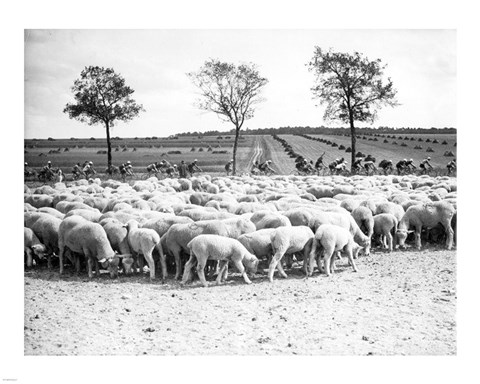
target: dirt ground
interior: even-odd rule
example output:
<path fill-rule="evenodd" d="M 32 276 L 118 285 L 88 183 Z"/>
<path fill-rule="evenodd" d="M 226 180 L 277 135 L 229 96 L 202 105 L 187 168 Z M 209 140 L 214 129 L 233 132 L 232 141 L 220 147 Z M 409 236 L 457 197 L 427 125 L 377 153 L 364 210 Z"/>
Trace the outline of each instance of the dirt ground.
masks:
<path fill-rule="evenodd" d="M 226 284 L 204 288 L 196 281 L 184 287 L 170 279 L 165 284 L 151 283 L 146 276 L 123 277 L 113 280 L 106 274 L 91 280 L 85 275 L 77 276 L 72 274 L 59 278 L 58 272 L 42 269 L 25 271 L 24 354 L 30 355 L 456 355 L 456 252 L 431 248 L 427 250 L 388 253 L 374 251 L 369 257 L 361 257 L 357 264 L 359 272 L 355 274 L 345 259 L 337 263 L 338 270 L 331 278 L 315 273 L 313 277 L 305 279 L 297 266 L 288 272 L 288 279 L 277 278 L 271 285 L 265 275 L 257 275 L 252 285 L 246 285 L 234 270 Z"/>

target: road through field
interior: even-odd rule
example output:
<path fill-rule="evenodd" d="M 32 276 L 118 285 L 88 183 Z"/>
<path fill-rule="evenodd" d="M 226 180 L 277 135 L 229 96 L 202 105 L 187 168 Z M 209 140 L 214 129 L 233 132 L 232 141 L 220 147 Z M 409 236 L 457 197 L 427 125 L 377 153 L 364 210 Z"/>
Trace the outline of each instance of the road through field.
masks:
<path fill-rule="evenodd" d="M 264 151 L 263 150 L 261 143 L 262 141 L 262 137 L 260 136 L 256 136 L 255 138 L 254 147 L 254 151 L 252 155 L 247 164 L 246 170 L 244 171 L 249 172 L 250 172 L 255 162 L 258 161 L 260 162 Z"/>

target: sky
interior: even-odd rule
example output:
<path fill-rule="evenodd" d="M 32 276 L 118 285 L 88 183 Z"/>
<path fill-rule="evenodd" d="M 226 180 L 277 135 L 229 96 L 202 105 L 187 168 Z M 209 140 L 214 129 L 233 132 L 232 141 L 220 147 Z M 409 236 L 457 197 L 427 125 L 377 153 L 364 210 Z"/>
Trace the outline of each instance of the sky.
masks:
<path fill-rule="evenodd" d="M 343 52 L 361 52 L 371 60 L 379 58 L 386 65 L 385 76 L 393 80 L 400 106 L 382 108 L 373 126 L 416 127 L 456 127 L 456 30 L 416 30 L 412 29 L 388 30 L 241 29 L 233 30 L 212 29 L 102 30 L 42 30 L 28 29 L 24 33 L 25 138 L 102 137 L 106 134 L 101 126 L 92 126 L 70 119 L 63 111 L 66 104 L 73 101 L 71 87 L 85 67 L 91 65 L 110 67 L 125 78 L 127 84 L 135 90 L 133 98 L 144 106 L 145 111 L 129 123 L 118 123 L 111 132 L 112 136 L 129 137 L 158 136 L 162 137 L 186 131 L 229 130 L 234 126 L 219 119 L 214 113 L 200 110 L 194 104 L 200 95 L 185 73 L 198 70 L 205 61 L 212 58 L 234 63 L 256 63 L 261 75 L 270 80 L 261 94 L 266 100 L 257 106 L 254 117 L 245 123 L 244 128 L 257 128 L 291 126 L 343 126 L 323 120 L 323 109 L 313 97 L 311 90 L 315 77 L 305 66 L 312 57 L 315 46 Z"/>

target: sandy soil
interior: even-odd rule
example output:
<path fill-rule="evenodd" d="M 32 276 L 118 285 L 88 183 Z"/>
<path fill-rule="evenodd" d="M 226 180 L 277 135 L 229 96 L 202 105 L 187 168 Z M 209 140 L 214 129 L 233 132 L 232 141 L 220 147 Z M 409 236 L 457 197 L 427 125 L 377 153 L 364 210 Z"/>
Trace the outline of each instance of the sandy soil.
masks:
<path fill-rule="evenodd" d="M 331 277 L 315 274 L 312 278 L 304 279 L 297 265 L 290 271 L 288 280 L 278 278 L 270 285 L 265 276 L 258 275 L 252 285 L 246 285 L 237 273 L 232 273 L 225 285 L 202 288 L 198 280 L 184 287 L 169 279 L 165 285 L 149 282 L 147 277 L 122 277 L 112 280 L 106 275 L 90 280 L 84 275 L 59 277 L 58 273 L 44 269 L 25 272 L 24 353 L 28 355 L 225 355 L 229 354 L 244 355 L 456 355 L 456 252 L 431 248 L 422 252 L 412 251 L 387 253 L 375 252 L 358 260 L 359 273 L 354 273 L 344 260 L 338 263 L 338 272 Z"/>

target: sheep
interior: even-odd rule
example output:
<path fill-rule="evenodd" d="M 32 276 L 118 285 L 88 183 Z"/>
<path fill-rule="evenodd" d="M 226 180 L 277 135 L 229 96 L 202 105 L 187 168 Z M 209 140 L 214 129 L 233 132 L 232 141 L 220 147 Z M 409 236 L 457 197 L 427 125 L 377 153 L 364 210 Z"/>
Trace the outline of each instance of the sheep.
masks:
<path fill-rule="evenodd" d="M 271 236 L 275 229 L 276 228 L 266 228 L 242 235 L 238 237 L 238 241 L 250 252 L 256 255 L 258 258 L 263 257 L 268 257 L 272 255 L 272 251 Z"/>
<path fill-rule="evenodd" d="M 387 202 L 385 203 L 381 203 L 376 206 L 375 215 L 383 213 L 389 213 L 394 215 L 397 219 L 399 221 L 401 220 L 405 212 L 402 206 L 398 204 L 396 204 L 392 202 Z"/>
<path fill-rule="evenodd" d="M 178 213 L 177 216 L 182 216 L 191 218 L 193 221 L 214 220 L 220 220 L 235 217 L 235 215 L 231 213 L 222 211 L 223 212 L 215 211 L 211 211 L 200 208 L 195 209 L 190 209 L 184 210 Z"/>
<path fill-rule="evenodd" d="M 102 215 L 99 210 L 79 209 L 75 209 L 68 211 L 65 215 L 65 217 L 70 217 L 74 215 L 80 216 L 91 222 L 99 222 L 99 220 Z"/>
<path fill-rule="evenodd" d="M 398 222 L 397 218 L 393 215 L 388 213 L 384 213 L 373 216 L 374 226 L 373 231 L 375 235 L 380 235 L 382 245 L 391 252 L 393 251 L 393 240 L 396 233 L 397 232 Z M 393 236 L 391 235 L 393 230 Z"/>
<path fill-rule="evenodd" d="M 247 284 L 251 284 L 251 280 L 247 277 L 247 270 L 253 273 L 256 273 L 259 261 L 256 256 L 251 253 L 237 240 L 216 235 L 208 234 L 204 234 L 196 237 L 189 242 L 187 246 L 190 251 L 190 257 L 185 266 L 182 283 L 186 283 L 190 280 L 192 267 L 196 260 L 197 264 L 196 269 L 200 280 L 205 288 L 209 285 L 205 278 L 204 271 L 207 260 L 211 259 L 219 261 L 220 266 L 218 276 L 216 280 L 217 284 L 219 284 L 226 280 L 228 263 L 232 261 L 244 279 Z"/>
<path fill-rule="evenodd" d="M 266 211 L 258 211 L 251 216 L 250 220 L 255 224 L 256 230 L 267 228 L 276 228 L 282 226 L 291 226 L 290 220 L 285 216 L 281 214 L 276 212 Z"/>
<path fill-rule="evenodd" d="M 66 215 L 51 207 L 43 207 L 37 209 L 37 212 L 41 212 L 49 214 L 57 218 L 62 220 L 65 216 Z"/>
<path fill-rule="evenodd" d="M 59 238 L 58 239 L 59 228 L 62 220 L 46 213 L 33 212 L 24 214 L 24 226 L 29 228 L 33 231 L 40 241 L 46 247 L 47 259 L 47 265 L 50 270 L 51 268 L 51 256 L 59 250 L 58 244 Z"/>
<path fill-rule="evenodd" d="M 451 249 L 453 245 L 453 240 L 454 232 L 451 225 L 452 219 L 456 212 L 452 204 L 445 201 L 441 201 L 437 202 L 426 203 L 419 205 L 414 205 L 408 208 L 398 225 L 397 232 L 397 237 L 398 245 L 402 248 L 406 247 L 404 244 L 411 226 L 415 228 L 415 239 L 416 247 L 419 251 L 421 248 L 421 235 L 422 227 L 430 228 L 433 227 L 439 223 L 443 226 L 447 235 L 446 246 L 447 250 Z"/>
<path fill-rule="evenodd" d="M 332 258 L 335 252 L 340 252 L 347 255 L 350 264 L 355 272 L 357 272 L 357 268 L 354 261 L 354 256 L 361 248 L 354 240 L 354 239 L 350 232 L 344 228 L 335 225 L 327 224 L 323 224 L 316 231 L 309 256 L 309 261 L 308 276 L 311 276 L 313 271 L 315 257 L 316 259 L 318 268 L 321 270 L 321 257 L 323 252 L 323 259 L 324 263 L 323 270 L 328 277 L 335 269 L 335 264 Z"/>
<path fill-rule="evenodd" d="M 142 257 L 137 255 L 143 255 L 148 264 L 150 272 L 150 278 L 152 281 L 155 277 L 155 266 L 152 254 L 153 250 L 160 242 L 160 237 L 155 230 L 147 228 L 139 228 L 138 222 L 134 220 L 129 220 L 125 226 L 127 229 L 128 233 L 127 237 L 130 248 L 135 259 L 136 259 L 141 271 L 143 267 L 143 261 Z M 166 267 L 164 270 L 164 276 L 166 272 Z"/>
<path fill-rule="evenodd" d="M 304 272 L 307 273 L 306 267 L 307 267 L 306 261 L 311 248 L 314 235 L 313 231 L 308 226 L 296 226 L 292 227 L 278 227 L 271 235 L 272 251 L 273 249 L 274 254 L 270 263 L 268 273 L 269 281 L 273 283 L 273 276 L 274 272 L 277 267 L 282 277 L 286 278 L 287 276 L 283 269 L 281 262 L 282 257 L 286 254 L 290 254 L 303 251 L 304 255 Z"/>
<path fill-rule="evenodd" d="M 81 202 L 79 202 L 59 201 L 55 207 L 55 208 L 62 213 L 66 214 L 67 213 L 71 210 L 76 209 L 88 209 L 92 210 L 95 209 Z"/>
<path fill-rule="evenodd" d="M 43 258 L 46 252 L 46 248 L 40 241 L 31 228 L 24 227 L 24 253 L 26 256 L 26 263 L 27 267 L 33 267 L 33 257 L 32 253 L 40 259 L 44 259 Z"/>
<path fill-rule="evenodd" d="M 127 238 L 128 232 L 123 223 L 115 219 L 104 219 L 100 223 L 104 229 L 107 235 L 108 240 L 114 251 L 124 256 L 121 260 L 123 268 L 124 273 L 127 275 L 132 273 L 132 266 L 134 261 L 133 257 L 130 257 L 131 253 Z"/>
<path fill-rule="evenodd" d="M 53 197 L 49 195 L 45 194 L 34 194 L 32 195 L 25 195 L 24 200 L 25 203 L 30 203 L 33 207 L 37 208 L 46 207 L 53 207 Z"/>
<path fill-rule="evenodd" d="M 306 208 L 301 207 L 299 208 L 294 208 L 287 211 L 283 212 L 283 215 L 287 217 L 291 223 L 292 226 L 299 226 L 301 225 L 308 226 L 310 222 L 312 219 L 312 212 Z"/>
<path fill-rule="evenodd" d="M 58 235 L 59 256 L 60 264 L 59 274 L 64 274 L 63 256 L 66 248 L 75 253 L 83 254 L 86 258 L 89 278 L 93 278 L 92 268 L 94 259 L 96 268 L 97 276 L 99 275 L 98 263 L 101 263 L 104 268 L 107 268 L 112 278 L 117 276 L 120 257 L 115 254 L 109 242 L 105 231 L 101 225 L 97 223 L 93 223 L 79 216 L 71 216 L 63 220 L 60 225 Z M 78 273 L 80 268 L 78 257 L 76 265 Z"/>
<path fill-rule="evenodd" d="M 352 211 L 351 215 L 354 219 L 360 229 L 371 241 L 372 236 L 374 232 L 374 218 L 372 213 L 370 209 L 366 207 L 357 207 Z M 368 256 L 369 252 L 369 247 L 365 248 L 365 252 Z"/>
<path fill-rule="evenodd" d="M 176 265 L 176 271 L 175 278 L 179 280 L 182 268 L 181 254 L 182 250 L 188 253 L 187 245 L 193 238 L 201 234 L 215 234 L 226 237 L 237 238 L 242 234 L 255 231 L 255 225 L 248 220 L 235 218 L 224 220 L 212 220 L 200 221 L 188 224 L 173 224 L 163 236 L 166 238 L 161 243 L 165 245 L 164 251 L 167 251 L 174 256 Z"/>

